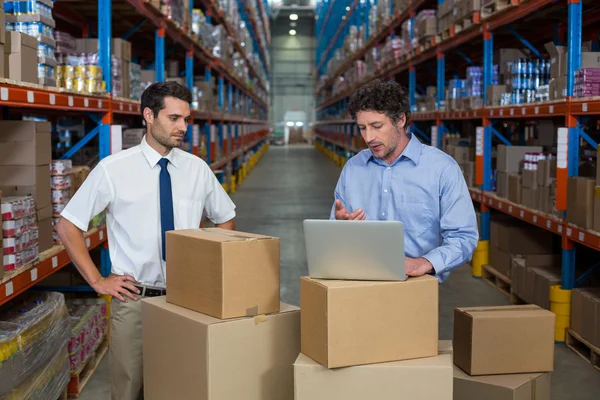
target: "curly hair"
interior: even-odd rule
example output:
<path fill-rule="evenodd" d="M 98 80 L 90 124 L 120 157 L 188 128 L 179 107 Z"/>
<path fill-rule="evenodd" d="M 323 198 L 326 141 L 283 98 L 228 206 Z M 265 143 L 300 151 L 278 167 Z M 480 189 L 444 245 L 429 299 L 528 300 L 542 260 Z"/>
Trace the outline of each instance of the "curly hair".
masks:
<path fill-rule="evenodd" d="M 385 114 L 396 125 L 404 114 L 406 121 L 404 128 L 409 127 L 411 114 L 408 94 L 405 88 L 393 81 L 386 81 L 376 80 L 360 88 L 360 89 L 351 95 L 348 106 L 348 111 L 352 119 L 356 120 L 357 113 L 361 111 L 373 111 Z"/>

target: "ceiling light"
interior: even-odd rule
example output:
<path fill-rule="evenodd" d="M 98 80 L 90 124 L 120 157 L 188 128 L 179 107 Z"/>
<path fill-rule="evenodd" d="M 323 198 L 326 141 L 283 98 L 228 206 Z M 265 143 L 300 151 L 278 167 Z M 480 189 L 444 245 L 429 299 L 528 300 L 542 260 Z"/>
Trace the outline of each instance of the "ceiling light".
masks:
<path fill-rule="evenodd" d="M 297 127 L 301 127 L 305 124 L 303 122 L 299 121 L 297 123 L 296 121 L 296 125 Z"/>
<path fill-rule="evenodd" d="M 294 126 L 294 122 L 293 121 L 289 121 L 285 124 L 289 127 L 293 127 Z"/>
<path fill-rule="evenodd" d="M 298 15 L 296 14 L 290 14 L 290 17 L 289 15 L 290 20 L 294 21 L 298 20 Z"/>
<path fill-rule="evenodd" d="M 342 20 L 346 20 L 346 16 L 344 16 L 346 15 L 342 16 Z"/>
<path fill-rule="evenodd" d="M 348 5 L 346 8 L 346 11 L 350 11 L 350 7 Z"/>
<path fill-rule="evenodd" d="M 290 27 L 296 27 L 297 25 L 297 23 L 295 22 L 291 22 L 290 25 Z"/>
<path fill-rule="evenodd" d="M 292 36 L 296 35 L 296 30 L 292 29 L 289 31 L 290 36 L 291 35 Z"/>

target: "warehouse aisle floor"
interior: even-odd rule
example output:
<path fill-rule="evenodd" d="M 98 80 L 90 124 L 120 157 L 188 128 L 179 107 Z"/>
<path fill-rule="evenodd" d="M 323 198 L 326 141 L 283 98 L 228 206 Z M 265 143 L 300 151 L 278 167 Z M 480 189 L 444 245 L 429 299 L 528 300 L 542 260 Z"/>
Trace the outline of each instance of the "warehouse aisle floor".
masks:
<path fill-rule="evenodd" d="M 237 206 L 237 230 L 271 235 L 281 238 L 281 297 L 284 302 L 299 305 L 299 278 L 307 273 L 302 224 L 304 218 L 328 218 L 332 203 L 333 192 L 340 170 L 324 156 L 308 145 L 284 148 L 272 147 L 232 197 Z M 460 306 L 501 305 L 508 303 L 506 297 L 481 281 L 471 278 L 469 267 L 462 267 L 453 272 L 449 279 L 440 286 L 440 339 L 451 339 L 453 328 L 453 309 Z M 600 398 L 600 372 L 563 345 L 557 345 L 555 353 L 556 358 L 552 389 L 552 400 L 596 400 Z M 108 373 L 108 361 L 105 357 L 80 399 L 85 400 L 102 400 L 110 398 L 110 387 Z"/>

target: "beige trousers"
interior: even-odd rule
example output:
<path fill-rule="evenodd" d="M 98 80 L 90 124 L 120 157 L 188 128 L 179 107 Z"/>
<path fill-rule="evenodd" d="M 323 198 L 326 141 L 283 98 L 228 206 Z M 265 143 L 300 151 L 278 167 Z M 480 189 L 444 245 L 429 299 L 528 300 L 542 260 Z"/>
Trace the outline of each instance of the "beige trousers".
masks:
<path fill-rule="evenodd" d="M 111 400 L 136 400 L 143 399 L 143 373 L 141 296 L 138 296 L 138 300 L 134 301 L 130 299 L 125 303 L 113 297 L 111 301 L 110 353 Z"/>

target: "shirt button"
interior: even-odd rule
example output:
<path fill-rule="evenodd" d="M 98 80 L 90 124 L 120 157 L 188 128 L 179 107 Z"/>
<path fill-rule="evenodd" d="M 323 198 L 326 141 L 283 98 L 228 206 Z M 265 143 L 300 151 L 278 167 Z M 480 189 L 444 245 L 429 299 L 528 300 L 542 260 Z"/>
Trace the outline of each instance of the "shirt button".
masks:
<path fill-rule="evenodd" d="M 383 215 L 381 216 L 385 216 L 385 212 L 381 214 Z"/>
<path fill-rule="evenodd" d="M 388 166 L 387 169 L 388 170 L 390 170 L 392 168 Z"/>
<path fill-rule="evenodd" d="M 384 193 L 388 193 L 388 190 L 386 189 L 385 188 Z"/>

